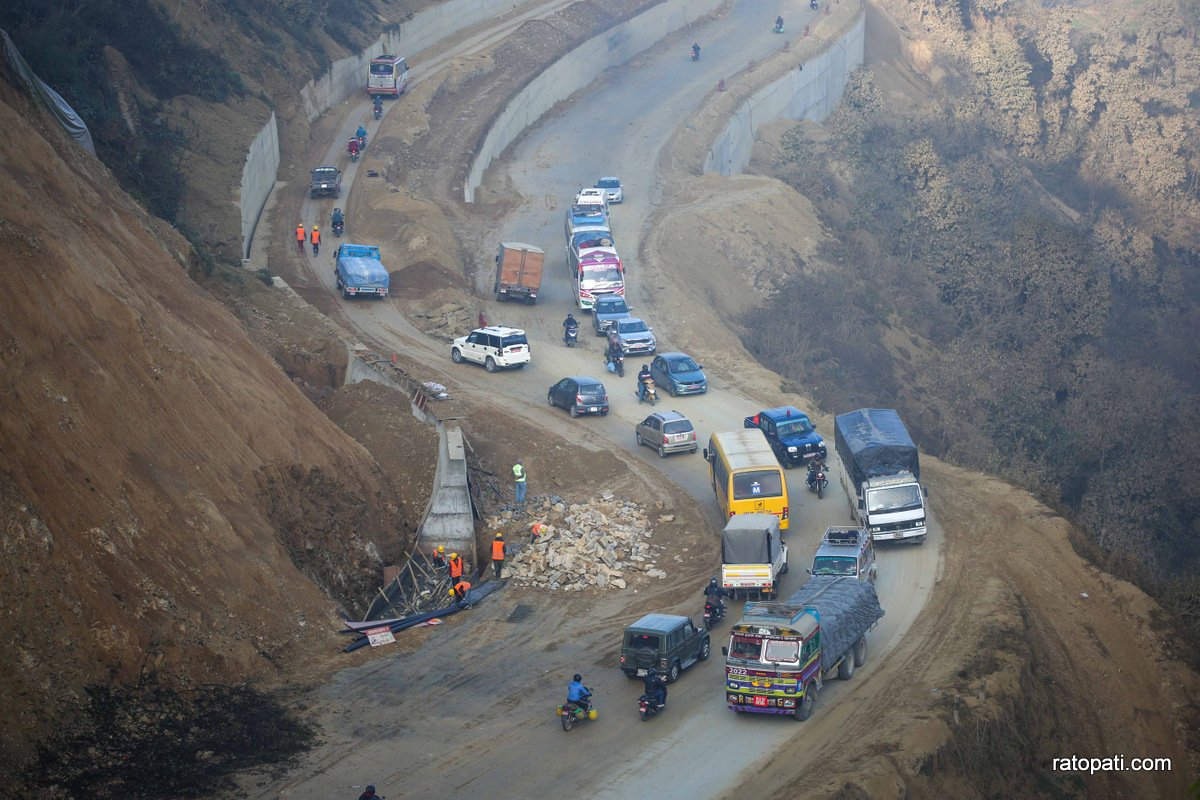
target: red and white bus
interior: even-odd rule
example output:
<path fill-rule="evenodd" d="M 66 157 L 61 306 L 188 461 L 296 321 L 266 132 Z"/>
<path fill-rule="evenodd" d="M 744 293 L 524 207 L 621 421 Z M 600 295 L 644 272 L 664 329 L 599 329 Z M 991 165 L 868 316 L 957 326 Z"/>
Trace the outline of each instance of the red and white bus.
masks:
<path fill-rule="evenodd" d="M 369 95 L 385 95 L 398 97 L 406 91 L 408 79 L 408 67 L 403 57 L 387 54 L 383 54 L 372 59 L 369 66 L 367 89 Z"/>

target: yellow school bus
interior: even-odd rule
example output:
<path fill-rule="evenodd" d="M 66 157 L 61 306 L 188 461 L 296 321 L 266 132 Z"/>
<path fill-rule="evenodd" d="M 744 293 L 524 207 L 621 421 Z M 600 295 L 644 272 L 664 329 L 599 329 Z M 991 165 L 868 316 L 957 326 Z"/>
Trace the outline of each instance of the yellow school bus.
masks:
<path fill-rule="evenodd" d="M 703 454 L 710 466 L 710 478 L 719 507 L 726 518 L 741 513 L 768 513 L 779 517 L 781 530 L 787 529 L 789 524 L 788 493 L 783 471 L 762 430 L 745 428 L 740 430 L 712 434 Z"/>

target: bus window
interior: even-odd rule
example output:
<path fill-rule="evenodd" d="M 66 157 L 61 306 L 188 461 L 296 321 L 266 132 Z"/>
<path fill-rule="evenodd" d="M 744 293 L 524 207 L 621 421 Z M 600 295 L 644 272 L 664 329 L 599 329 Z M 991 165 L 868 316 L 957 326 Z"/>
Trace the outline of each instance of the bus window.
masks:
<path fill-rule="evenodd" d="M 782 473 L 778 470 L 762 470 L 737 473 L 733 476 L 733 491 L 735 500 L 747 500 L 762 497 L 777 497 L 783 495 L 783 484 Z"/>

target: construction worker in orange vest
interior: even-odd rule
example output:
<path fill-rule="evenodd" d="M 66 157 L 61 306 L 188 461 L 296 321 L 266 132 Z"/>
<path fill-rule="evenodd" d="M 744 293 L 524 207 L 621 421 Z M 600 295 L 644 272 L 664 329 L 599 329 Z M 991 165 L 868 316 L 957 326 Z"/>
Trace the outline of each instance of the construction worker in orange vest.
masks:
<path fill-rule="evenodd" d="M 492 545 L 492 560 L 496 578 L 500 579 L 506 555 L 506 548 L 502 533 L 497 532 L 495 535 Z"/>
<path fill-rule="evenodd" d="M 448 563 L 449 576 L 452 583 L 462 578 L 464 566 L 462 557 L 455 553 L 451 553 Z"/>
<path fill-rule="evenodd" d="M 464 580 L 459 580 L 449 592 L 449 596 L 456 598 L 461 604 L 466 604 L 467 594 L 471 588 L 471 584 Z"/>
<path fill-rule="evenodd" d="M 318 225 L 314 225 L 311 234 L 311 240 L 313 255 L 317 256 L 319 251 L 320 241 L 320 234 Z"/>
<path fill-rule="evenodd" d="M 302 256 L 304 253 L 304 249 L 306 241 L 306 236 L 305 229 L 302 223 L 296 227 L 296 238 L 298 251 Z"/>

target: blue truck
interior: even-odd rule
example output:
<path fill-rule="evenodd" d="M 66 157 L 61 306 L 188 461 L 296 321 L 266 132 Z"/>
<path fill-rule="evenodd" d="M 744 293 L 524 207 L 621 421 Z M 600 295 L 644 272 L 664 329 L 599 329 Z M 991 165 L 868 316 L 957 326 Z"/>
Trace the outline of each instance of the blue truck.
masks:
<path fill-rule="evenodd" d="M 824 460 L 827 455 L 827 448 L 823 438 L 816 431 L 808 415 L 791 405 L 764 410 L 744 419 L 744 428 L 759 428 L 763 433 L 785 470 L 816 458 Z"/>
<path fill-rule="evenodd" d="M 388 295 L 390 284 L 390 277 L 388 271 L 381 262 L 379 248 L 375 246 L 346 243 L 340 246 L 335 252 L 335 271 L 337 288 L 345 299 L 350 299 L 360 296 L 372 296 L 382 299 Z"/>

